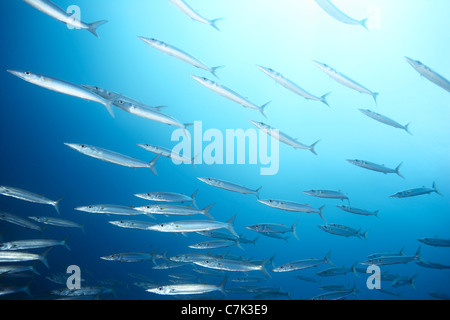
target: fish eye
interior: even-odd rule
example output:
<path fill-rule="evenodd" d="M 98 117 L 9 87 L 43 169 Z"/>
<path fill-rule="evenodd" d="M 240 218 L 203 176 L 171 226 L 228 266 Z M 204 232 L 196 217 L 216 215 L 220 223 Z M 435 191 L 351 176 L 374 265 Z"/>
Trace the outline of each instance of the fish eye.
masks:
<path fill-rule="evenodd" d="M 89 205 L 88 208 L 93 208 L 93 206 L 91 205 Z"/>
<path fill-rule="evenodd" d="M 160 224 L 160 227 L 164 227 L 165 225 L 164 224 Z"/>
<path fill-rule="evenodd" d="M 86 148 L 86 146 L 82 144 L 82 145 L 79 146 L 82 148 Z"/>
<path fill-rule="evenodd" d="M 31 75 L 31 73 L 27 71 L 26 70 L 25 75 L 27 75 L 27 76 Z"/>

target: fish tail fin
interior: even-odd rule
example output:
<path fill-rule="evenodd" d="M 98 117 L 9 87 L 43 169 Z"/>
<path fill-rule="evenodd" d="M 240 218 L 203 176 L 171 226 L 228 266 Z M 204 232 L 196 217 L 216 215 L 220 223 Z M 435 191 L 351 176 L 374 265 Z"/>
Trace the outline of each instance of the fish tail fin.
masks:
<path fill-rule="evenodd" d="M 432 187 L 434 190 L 438 195 L 443 196 L 443 194 L 439 192 L 440 191 L 436 188 L 436 184 L 437 183 L 433 182 Z"/>
<path fill-rule="evenodd" d="M 327 222 L 323 216 L 323 210 L 325 206 L 326 205 L 324 205 L 320 207 L 319 210 L 319 215 L 321 218 L 325 223 L 326 225 L 327 223 Z"/>
<path fill-rule="evenodd" d="M 71 251 L 71 249 L 67 243 L 67 241 L 70 236 L 70 235 L 66 237 L 62 242 L 62 243 L 67 250 Z"/>
<path fill-rule="evenodd" d="M 194 207 L 197 208 L 198 208 L 196 201 L 196 196 L 199 190 L 200 189 L 196 189 L 191 196 L 192 200 L 191 202 Z"/>
<path fill-rule="evenodd" d="M 241 245 L 239 241 L 239 238 L 235 239 L 237 240 L 234 240 L 237 247 L 242 250 L 245 251 L 245 250 Z"/>
<path fill-rule="evenodd" d="M 222 294 L 226 296 L 225 289 L 224 291 L 225 285 L 228 279 L 228 275 L 226 275 L 223 281 L 218 285 L 218 289 Z"/>
<path fill-rule="evenodd" d="M 201 153 L 197 153 L 191 160 L 191 163 L 194 168 L 196 168 L 196 160 Z"/>
<path fill-rule="evenodd" d="M 100 38 L 99 37 L 97 33 L 97 28 L 102 25 L 108 22 L 109 21 L 103 20 L 101 21 L 99 21 L 89 24 L 88 31 L 90 32 L 98 38 Z"/>
<path fill-rule="evenodd" d="M 208 206 L 203 209 L 202 210 L 203 214 L 207 216 L 208 218 L 213 219 L 213 218 L 210 214 L 209 212 L 211 208 L 216 204 L 214 203 Z"/>
<path fill-rule="evenodd" d="M 405 179 L 405 177 L 401 174 L 399 170 L 403 163 L 403 162 L 401 163 L 397 166 L 395 170 L 396 174 L 400 176 L 401 178 Z"/>
<path fill-rule="evenodd" d="M 222 31 L 218 28 L 217 23 L 220 21 L 224 20 L 224 18 L 218 18 L 210 21 L 210 25 L 214 28 L 219 31 Z"/>
<path fill-rule="evenodd" d="M 85 223 L 81 225 L 80 228 L 82 230 L 83 234 L 87 233 L 85 231 L 85 227 L 86 223 Z"/>
<path fill-rule="evenodd" d="M 364 19 L 360 21 L 359 20 L 359 24 L 367 30 L 370 31 L 367 26 L 367 24 L 368 18 Z"/>
<path fill-rule="evenodd" d="M 35 278 L 31 279 L 22 289 L 21 287 L 21 291 L 25 292 L 29 297 L 33 297 L 32 296 L 29 289 L 31 284 L 34 279 Z"/>
<path fill-rule="evenodd" d="M 372 94 L 372 96 L 374 100 L 376 105 L 377 105 L 377 99 L 379 95 L 380 94 L 376 92 Z"/>
<path fill-rule="evenodd" d="M 210 73 L 216 77 L 217 78 L 219 78 L 216 73 L 217 70 L 222 68 L 226 66 L 222 65 L 220 66 L 213 67 L 210 69 Z"/>
<path fill-rule="evenodd" d="M 259 236 L 255 237 L 255 238 L 252 242 L 255 247 L 257 247 L 256 242 L 258 238 L 259 240 Z"/>
<path fill-rule="evenodd" d="M 357 264 L 358 266 L 358 262 L 357 262 L 353 264 L 351 268 L 352 271 L 355 276 L 359 278 L 360 277 L 357 272 L 356 269 Z"/>
<path fill-rule="evenodd" d="M 325 262 L 330 265 L 334 266 L 334 265 L 330 260 L 329 258 L 331 253 L 331 249 L 326 255 L 324 259 Z"/>
<path fill-rule="evenodd" d="M 234 221 L 236 217 L 236 215 L 235 215 L 227 221 L 227 228 L 234 236 L 238 238 L 239 236 L 234 229 Z"/>
<path fill-rule="evenodd" d="M 40 255 L 39 254 L 39 259 L 48 269 L 49 267 L 47 259 L 47 256 L 49 252 L 50 252 L 52 248 L 50 248 L 45 251 L 45 252 Z"/>
<path fill-rule="evenodd" d="M 259 193 L 262 187 L 263 186 L 259 187 L 259 188 L 255 190 L 255 194 L 258 200 L 260 199 Z"/>
<path fill-rule="evenodd" d="M 369 230 L 365 231 L 365 232 L 361 234 L 362 238 L 365 238 L 363 239 L 368 240 L 367 235 L 367 233 L 370 231 Z"/>
<path fill-rule="evenodd" d="M 60 201 L 64 199 L 66 197 L 64 196 L 61 197 L 55 201 L 54 201 L 52 205 L 53 205 L 59 216 L 60 212 L 59 209 L 59 205 Z"/>
<path fill-rule="evenodd" d="M 292 232 L 294 236 L 298 241 L 299 239 L 297 233 L 296 234 L 298 222 L 297 220 L 292 226 L 292 228 L 291 226 Z"/>
<path fill-rule="evenodd" d="M 327 100 L 325 99 L 332 93 L 330 92 L 327 93 L 322 96 L 321 95 L 320 101 L 329 107 L 330 107 L 330 106 Z"/>
<path fill-rule="evenodd" d="M 267 119 L 267 117 L 264 111 L 265 111 L 266 106 L 272 102 L 270 101 L 266 103 L 260 107 L 260 111 L 263 116 Z"/>
<path fill-rule="evenodd" d="M 414 274 L 409 280 L 409 282 L 410 286 L 414 289 L 416 289 L 415 284 L 415 280 L 418 274 Z"/>
<path fill-rule="evenodd" d="M 30 271 L 31 271 L 37 275 L 40 276 L 40 273 L 36 270 L 35 265 L 34 263 L 31 267 L 30 265 Z"/>
<path fill-rule="evenodd" d="M 261 264 L 260 268 L 261 272 L 263 272 L 265 276 L 266 276 L 270 278 L 271 278 L 271 275 L 267 272 L 266 265 L 267 263 L 271 261 L 272 258 L 266 260 Z"/>
<path fill-rule="evenodd" d="M 158 159 L 159 159 L 161 155 L 157 155 L 149 164 L 150 164 L 150 167 L 149 167 L 152 172 L 157 176 L 158 174 L 156 168 L 156 163 Z"/>
<path fill-rule="evenodd" d="M 315 146 L 322 140 L 319 140 L 317 141 L 310 146 L 309 149 L 313 154 L 317 155 L 316 151 L 315 150 Z"/>
<path fill-rule="evenodd" d="M 413 135 L 409 130 L 409 127 L 411 123 L 409 123 L 405 125 L 404 128 L 404 129 L 408 134 Z"/>
<path fill-rule="evenodd" d="M 420 260 L 418 261 L 422 261 L 421 254 L 421 246 L 419 246 L 417 250 L 415 255 L 415 259 Z"/>

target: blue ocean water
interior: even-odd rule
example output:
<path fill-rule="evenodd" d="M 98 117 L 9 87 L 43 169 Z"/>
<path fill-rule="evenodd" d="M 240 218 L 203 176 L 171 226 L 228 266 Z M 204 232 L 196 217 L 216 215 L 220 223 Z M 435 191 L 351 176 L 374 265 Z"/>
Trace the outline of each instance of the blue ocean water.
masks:
<path fill-rule="evenodd" d="M 53 216 L 85 224 L 85 235 L 78 229 L 48 227 L 41 233 L 0 221 L 0 230 L 3 241 L 39 238 L 66 239 L 71 249 L 56 246 L 48 255 L 49 270 L 40 261 L 34 265 L 40 274 L 30 284 L 31 299 L 56 299 L 50 292 L 66 286 L 50 282 L 45 276 L 65 272 L 69 265 L 79 265 L 84 286 L 114 286 L 115 296 L 101 295 L 106 299 L 173 299 L 177 297 L 152 294 L 135 285 L 134 274 L 160 285 L 170 284 L 172 274 L 195 274 L 197 282 L 220 284 L 226 275 L 208 276 L 195 272 L 192 265 L 158 271 L 152 262 L 124 263 L 101 260 L 101 256 L 124 252 L 167 252 L 167 256 L 196 251 L 187 246 L 209 239 L 196 233 L 186 235 L 119 228 L 107 222 L 130 218 L 78 212 L 74 207 L 95 204 L 142 206 L 152 203 L 135 197 L 135 193 L 166 191 L 191 194 L 198 188 L 197 202 L 201 209 L 215 202 L 210 214 L 218 221 L 226 221 L 236 214 L 235 231 L 252 240 L 259 234 L 244 227 L 258 223 L 275 223 L 290 226 L 298 220 L 298 240 L 289 233 L 287 241 L 259 235 L 256 245 L 242 244 L 244 251 L 236 247 L 209 250 L 210 254 L 225 254 L 253 260 L 275 259 L 268 269 L 270 277 L 254 286 L 279 288 L 293 299 L 308 299 L 323 293 L 319 286 L 335 284 L 358 288 L 354 299 L 432 299 L 431 292 L 449 293 L 450 271 L 425 268 L 414 263 L 380 267 L 382 272 L 410 277 L 416 274 L 415 286 L 392 287 L 392 283 L 383 281 L 382 288 L 400 296 L 367 289 L 367 274 L 321 277 L 316 274 L 328 266 L 283 273 L 271 272 L 272 268 L 288 262 L 312 258 L 321 259 L 330 251 L 330 260 L 337 266 L 351 267 L 373 253 L 405 251 L 405 255 L 414 255 L 419 247 L 423 260 L 450 265 L 449 249 L 423 245 L 417 239 L 437 236 L 449 240 L 449 161 L 448 130 L 450 97 L 446 91 L 420 76 L 405 60 L 405 56 L 419 60 L 446 78 L 450 77 L 449 30 L 444 23 L 450 11 L 449 1 L 333 0 L 334 4 L 351 17 L 360 20 L 367 18 L 369 31 L 360 26 L 344 24 L 332 18 L 312 0 L 188 1 L 191 6 L 208 19 L 225 18 L 218 23 L 220 31 L 189 18 L 168 1 L 95 1 L 79 0 L 75 4 L 81 8 L 81 20 L 91 22 L 105 19 L 110 22 L 98 28 L 99 40 L 85 30 L 73 30 L 21 1 L 4 1 L 0 3 L 2 26 L 0 136 L 2 150 L 0 184 L 32 191 L 54 199 L 65 196 L 60 205 L 61 216 L 51 207 L 0 196 L 0 210 L 21 216 Z M 75 83 L 99 86 L 154 106 L 168 106 L 162 111 L 185 123 L 202 122 L 203 130 L 217 129 L 225 135 L 227 129 L 253 129 L 249 119 L 264 122 L 309 145 L 320 139 L 316 148 L 317 156 L 306 150 L 296 150 L 284 144 L 279 144 L 279 169 L 276 175 L 260 175 L 261 164 L 175 165 L 170 159 L 162 158 L 157 161 L 158 177 L 145 168 L 132 169 L 90 158 L 67 147 L 63 143 L 79 143 L 97 146 L 148 161 L 155 155 L 135 145 L 145 143 L 171 148 L 177 144 L 171 138 L 174 127 L 144 119 L 115 108 L 116 117 L 112 118 L 102 105 L 53 92 L 25 82 L 7 73 L 6 69 L 27 70 Z M 255 189 L 261 187 L 260 199 L 282 199 L 322 207 L 325 221 L 368 231 L 367 240 L 330 234 L 318 228 L 323 222 L 317 214 L 282 211 L 257 202 L 255 196 L 236 193 L 208 186 L 196 177 L 209 177 L 226 180 Z M 137 36 L 156 38 L 188 52 L 210 66 L 225 66 L 217 71 L 218 78 L 146 45 Z M 212 92 L 192 79 L 190 75 L 207 77 L 234 90 L 259 106 L 271 100 L 266 109 L 267 120 L 257 111 L 245 108 Z M 306 100 L 285 89 L 261 72 L 255 65 L 271 67 L 318 97 L 328 92 L 330 108 L 319 102 Z M 371 97 L 342 86 L 316 67 L 312 60 L 322 61 L 379 94 L 377 106 Z M 340 190 L 348 196 L 352 206 L 379 212 L 377 217 L 355 215 L 339 210 L 336 205 L 348 205 L 347 201 L 311 197 L 302 192 L 311 189 Z M 247 276 L 241 272 L 232 272 L 226 284 L 226 296 L 216 292 L 201 296 L 216 299 L 257 299 L 255 293 L 237 294 L 230 290 L 247 284 L 232 282 L 233 278 Z M 366 170 L 348 163 L 345 159 L 362 159 L 394 168 L 403 161 L 401 172 L 405 178 Z M 359 112 L 359 108 L 374 110 L 410 127 L 411 134 L 372 120 Z M 430 187 L 434 181 L 440 193 L 401 199 L 389 198 L 396 192 L 423 186 Z M 2 277 L 0 284 L 19 286 L 29 283 L 30 278 Z M 157 222 L 196 219 L 204 217 L 158 217 Z M 54 1 L 64 9 L 73 4 L 71 0 Z M 4 298 L 29 299 L 23 292 Z M 295 276 L 311 277 L 321 282 L 305 282 Z M 265 276 L 260 271 L 251 271 L 248 276 Z M 151 222 L 149 217 L 131 217 Z"/>

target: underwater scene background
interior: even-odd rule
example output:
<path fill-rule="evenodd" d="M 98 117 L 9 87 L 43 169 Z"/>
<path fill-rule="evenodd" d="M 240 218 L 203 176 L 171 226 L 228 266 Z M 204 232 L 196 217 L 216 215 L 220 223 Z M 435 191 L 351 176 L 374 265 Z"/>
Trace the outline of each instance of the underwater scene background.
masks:
<path fill-rule="evenodd" d="M 369 254 L 404 251 L 405 256 L 414 256 L 419 247 L 421 260 L 450 266 L 450 248 L 425 245 L 417 239 L 434 238 L 450 239 L 449 120 L 450 94 L 415 71 L 404 57 L 418 60 L 447 79 L 450 75 L 450 34 L 447 22 L 450 4 L 447 0 L 333 0 L 336 7 L 357 20 L 367 19 L 367 28 L 343 23 L 330 16 L 313 0 L 288 1 L 244 0 L 188 0 L 190 6 L 207 19 L 219 19 L 217 29 L 189 18 L 168 0 L 54 1 L 64 10 L 72 5 L 79 6 L 82 21 L 109 20 L 98 29 L 99 39 L 85 30 L 73 30 L 21 1 L 0 2 L 2 44 L 0 82 L 2 102 L 0 110 L 0 185 L 21 188 L 55 200 L 63 196 L 58 213 L 51 207 L 0 195 L 0 211 L 26 218 L 30 216 L 56 217 L 84 224 L 84 230 L 47 226 L 41 233 L 0 220 L 1 242 L 41 238 L 66 240 L 70 250 L 60 245 L 48 252 L 48 269 L 41 262 L 25 262 L 39 273 L 3 274 L 0 278 L 0 287 L 29 287 L 30 295 L 20 292 L 0 297 L 4 299 L 58 299 L 52 291 L 66 288 L 65 280 L 55 284 L 46 277 L 66 273 L 68 265 L 80 266 L 82 286 L 113 288 L 113 295 L 105 291 L 89 299 L 176 299 L 180 296 L 153 294 L 137 283 L 145 282 L 149 287 L 169 285 L 177 281 L 219 285 L 228 274 L 224 294 L 219 291 L 181 298 L 240 299 L 310 299 L 326 292 L 320 286 L 340 285 L 355 291 L 347 299 L 430 299 L 449 297 L 450 270 L 421 267 L 416 259 L 408 263 L 380 266 L 381 272 L 409 279 L 393 287 L 393 281 L 381 281 L 381 290 L 367 288 L 368 273 L 357 272 L 368 268 L 361 264 Z M 279 168 L 275 175 L 261 175 L 262 163 L 228 164 L 175 164 L 167 157 L 158 158 L 156 176 L 147 168 L 132 169 L 85 156 L 67 147 L 64 143 L 89 144 L 150 162 L 156 156 L 136 144 L 151 144 L 171 149 L 179 142 L 170 140 L 175 127 L 139 117 L 114 107 L 115 118 L 111 117 L 102 105 L 54 92 L 25 82 L 5 70 L 30 70 L 73 83 L 100 87 L 154 106 L 165 106 L 161 111 L 185 123 L 201 122 L 204 131 L 215 128 L 225 136 L 226 129 L 256 129 L 249 120 L 266 123 L 309 146 L 319 140 L 314 153 L 279 143 Z M 155 220 L 143 215 L 130 217 L 81 212 L 74 208 L 102 203 L 136 207 L 154 204 L 133 194 L 162 191 L 192 194 L 197 188 L 196 203 L 200 209 L 215 203 L 209 212 L 215 220 L 225 222 L 233 216 L 236 233 L 256 242 L 209 250 L 192 249 L 187 246 L 212 239 L 196 233 L 179 234 L 121 228 L 107 222 L 117 220 L 138 220 L 161 223 L 174 221 L 209 219 L 203 216 L 186 217 L 157 215 Z M 269 277 L 260 271 L 203 273 L 211 270 L 191 263 L 177 268 L 155 269 L 165 259 L 134 263 L 109 261 L 99 258 L 121 252 L 156 252 L 167 257 L 190 252 L 208 253 L 257 263 L 274 257 L 266 266 Z M 340 237 L 318 228 L 326 224 L 316 213 L 291 212 L 265 206 L 253 195 L 228 191 L 205 184 L 197 177 L 208 177 L 229 181 L 259 191 L 260 199 L 280 199 L 322 208 L 326 223 L 345 225 L 366 233 L 367 237 Z M 158 39 L 191 54 L 209 66 L 224 66 L 213 75 L 146 45 L 137 36 Z M 258 111 L 245 108 L 201 86 L 191 75 L 205 77 L 231 89 L 259 106 L 271 101 L 265 109 L 266 118 Z M 316 274 L 332 266 L 325 264 L 302 270 L 281 273 L 271 271 L 284 263 L 312 258 L 323 259 L 330 251 L 329 260 L 336 266 L 350 268 L 346 275 L 324 276 Z M 258 69 L 257 65 L 272 68 L 317 97 L 327 94 L 328 107 L 319 101 L 307 100 L 282 87 Z M 312 60 L 323 62 L 380 95 L 376 100 L 336 82 L 314 64 Z M 295 222 L 298 239 L 291 233 L 282 234 L 285 239 L 270 238 L 245 227 L 253 224 L 270 223 L 292 226 Z M 401 163 L 400 175 L 379 173 L 352 165 L 347 159 L 360 159 L 395 168 Z M 372 120 L 357 109 L 369 109 L 409 126 L 409 132 Z M 391 198 L 396 192 L 422 187 L 432 188 L 433 182 L 439 192 L 407 198 Z M 309 190 L 340 190 L 349 200 L 317 198 L 302 192 Z M 378 212 L 376 217 L 353 214 L 338 209 L 339 204 Z M 232 280 L 248 276 L 261 278 L 259 282 L 243 283 Z M 194 127 L 186 128 L 194 140 Z M 45 249 L 29 250 L 40 255 Z M 203 150 L 212 142 L 203 141 Z"/>

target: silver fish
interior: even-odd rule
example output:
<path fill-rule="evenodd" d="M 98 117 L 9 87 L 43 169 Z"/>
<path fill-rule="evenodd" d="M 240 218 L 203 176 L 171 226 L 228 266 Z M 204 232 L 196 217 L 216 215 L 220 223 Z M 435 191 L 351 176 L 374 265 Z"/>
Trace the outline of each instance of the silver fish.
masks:
<path fill-rule="evenodd" d="M 198 189 L 194 191 L 194 193 L 190 196 L 181 193 L 165 192 L 155 192 L 143 193 L 135 194 L 135 196 L 146 200 L 160 202 L 170 202 L 168 203 L 177 202 L 182 203 L 187 202 L 191 202 L 194 207 L 197 208 L 196 200 L 196 196 L 198 191 Z"/>
<path fill-rule="evenodd" d="M 279 266 L 275 268 L 271 271 L 276 272 L 291 272 L 293 271 L 306 269 L 311 268 L 319 266 L 317 265 L 326 264 L 333 265 L 331 261 L 329 259 L 331 252 L 328 252 L 324 259 L 317 259 L 313 258 L 309 259 L 293 261 Z"/>
<path fill-rule="evenodd" d="M 410 123 L 409 123 L 405 125 L 404 126 L 393 120 L 385 116 L 370 110 L 360 109 L 358 110 L 362 112 L 362 113 L 371 118 L 375 120 L 390 126 L 404 130 L 411 135 L 413 134 L 409 131 L 409 127 Z"/>
<path fill-rule="evenodd" d="M 28 266 L 8 265 L 2 265 L 4 266 L 0 266 L 0 276 L 4 275 L 8 275 L 17 273 L 21 273 L 30 271 L 36 274 L 36 275 L 40 275 L 34 267 L 35 266 Z"/>
<path fill-rule="evenodd" d="M 402 277 L 397 279 L 392 282 L 392 287 L 397 288 L 401 286 L 406 286 L 408 285 L 415 289 L 415 279 L 417 276 L 417 274 L 416 274 L 409 278 L 407 277 Z"/>
<path fill-rule="evenodd" d="M 412 261 L 417 260 L 421 261 L 422 260 L 420 255 L 421 251 L 421 247 L 419 246 L 418 250 L 414 256 L 409 256 L 403 255 L 395 256 L 379 257 L 367 260 L 360 263 L 360 264 L 365 265 L 387 265 L 402 264 L 406 264 Z"/>
<path fill-rule="evenodd" d="M 67 243 L 67 239 L 62 240 L 40 239 L 32 239 L 30 240 L 20 240 L 8 242 L 0 243 L 0 251 L 7 251 L 26 250 L 33 249 L 46 248 L 60 245 L 65 246 L 69 251 L 70 249 Z"/>
<path fill-rule="evenodd" d="M 29 216 L 30 219 L 47 225 L 51 225 L 60 227 L 71 228 L 79 228 L 81 229 L 83 233 L 85 233 L 84 224 L 80 224 L 69 220 L 61 219 L 50 217 L 43 217 Z"/>
<path fill-rule="evenodd" d="M 19 262 L 33 261 L 38 260 L 42 262 L 48 269 L 49 267 L 47 260 L 47 256 L 49 252 L 52 248 L 48 248 L 44 253 L 40 254 L 36 254 L 24 252 L 16 251 L 0 251 L 0 263 Z"/>
<path fill-rule="evenodd" d="M 97 37 L 98 37 L 97 30 L 98 27 L 108 22 L 109 21 L 104 20 L 92 23 L 86 23 L 74 17 L 50 1 L 48 0 L 22 0 L 38 10 L 51 17 L 62 22 L 67 25 L 77 29 L 85 29 L 87 30 Z"/>
<path fill-rule="evenodd" d="M 111 261 L 123 262 L 132 263 L 140 262 L 151 261 L 155 262 L 157 256 L 153 253 L 135 252 L 127 252 L 125 253 L 118 253 L 100 257 L 100 259 Z"/>
<path fill-rule="evenodd" d="M 359 276 L 356 271 L 356 267 L 357 263 L 356 263 L 351 267 L 350 268 L 344 267 L 334 267 L 327 269 L 321 271 L 317 273 L 317 275 L 325 277 L 332 276 L 345 275 L 350 272 L 351 272 L 358 277 L 360 277 Z"/>
<path fill-rule="evenodd" d="M 271 277 L 270 276 L 265 267 L 266 265 L 271 259 L 266 260 L 260 264 L 255 264 L 248 261 L 238 260 L 219 258 L 210 258 L 212 259 L 198 260 L 193 261 L 194 264 L 204 267 L 214 269 L 225 271 L 236 272 L 241 272 L 260 271 L 264 273 L 267 277 Z"/>
<path fill-rule="evenodd" d="M 302 192 L 305 193 L 305 194 L 316 197 L 332 199 L 349 200 L 349 198 L 339 190 L 340 191 L 324 190 L 310 190 Z"/>
<path fill-rule="evenodd" d="M 435 84 L 447 91 L 450 92 L 450 81 L 445 78 L 434 71 L 432 70 L 421 62 L 420 61 L 411 59 L 412 58 L 405 57 L 405 58 L 410 65 L 418 72 L 423 76 Z"/>
<path fill-rule="evenodd" d="M 435 269 L 441 270 L 450 269 L 450 266 L 448 265 L 444 265 L 440 263 L 436 263 L 427 261 L 419 260 L 421 261 L 417 261 L 416 264 L 423 267 Z"/>
<path fill-rule="evenodd" d="M 316 3 L 328 14 L 335 19 L 343 23 L 351 25 L 359 25 L 363 27 L 368 30 L 367 26 L 366 25 L 368 19 L 358 20 L 355 19 L 350 17 L 344 13 L 328 0 L 315 0 Z"/>
<path fill-rule="evenodd" d="M 184 215 L 188 216 L 200 214 L 204 215 L 211 219 L 213 219 L 209 212 L 214 205 L 215 204 L 211 204 L 203 209 L 199 209 L 187 206 L 167 205 L 149 205 L 140 207 L 136 207 L 136 210 L 140 211 L 145 214 L 151 215 L 155 214 L 160 215 L 167 215 L 165 216 L 174 215 Z"/>
<path fill-rule="evenodd" d="M 329 105 L 326 99 L 330 92 L 320 97 L 315 96 L 310 93 L 306 91 L 290 80 L 286 78 L 280 73 L 272 69 L 257 65 L 258 68 L 270 77 L 275 81 L 287 89 L 308 100 L 320 101 L 328 106 Z"/>
<path fill-rule="evenodd" d="M 411 189 L 403 191 L 397 192 L 396 194 L 389 196 L 392 198 L 404 198 L 418 196 L 426 194 L 437 193 L 438 195 L 443 196 L 437 189 L 434 181 L 431 188 L 428 188 L 424 187 Z"/>
<path fill-rule="evenodd" d="M 215 240 L 202 242 L 187 246 L 194 249 L 202 249 L 200 250 L 213 249 L 229 247 L 235 245 L 241 249 L 244 250 L 244 249 L 240 244 L 238 239 L 233 239 L 235 240 Z"/>
<path fill-rule="evenodd" d="M 115 225 L 119 227 L 126 228 L 144 230 L 149 230 L 148 228 L 155 225 L 155 223 L 145 221 L 129 220 L 120 220 L 118 221 L 109 221 L 109 223 Z"/>
<path fill-rule="evenodd" d="M 324 72 L 328 75 L 334 80 L 343 85 L 351 89 L 358 91 L 358 92 L 367 94 L 373 97 L 373 98 L 376 104 L 377 102 L 377 98 L 379 94 L 380 93 L 373 92 L 345 75 L 337 71 L 326 64 L 316 61 L 312 61 Z"/>
<path fill-rule="evenodd" d="M 298 236 L 296 232 L 297 228 L 298 221 L 297 221 L 290 227 L 288 227 L 284 225 L 278 224 L 268 223 L 264 223 L 246 226 L 247 229 L 253 230 L 257 232 L 264 233 L 291 233 L 296 237 L 294 238 L 298 239 Z"/>
<path fill-rule="evenodd" d="M 204 77 L 200 77 L 191 75 L 192 78 L 204 86 L 216 93 L 234 102 L 243 106 L 244 107 L 259 111 L 265 118 L 266 116 L 264 112 L 265 108 L 270 102 L 265 104 L 260 107 L 254 104 L 247 99 L 230 89 L 226 87 Z"/>
<path fill-rule="evenodd" d="M 281 200 L 276 200 L 272 199 L 260 200 L 260 199 L 257 201 L 268 206 L 276 208 L 281 210 L 294 212 L 317 213 L 321 218 L 321 219 L 325 221 L 324 216 L 323 218 L 322 212 L 325 206 L 323 206 L 318 209 L 311 207 L 310 206 L 306 204 L 302 204 L 294 202 Z"/>
<path fill-rule="evenodd" d="M 136 208 L 117 205 L 110 205 L 100 204 L 98 205 L 92 205 L 76 207 L 75 210 L 80 211 L 91 213 L 106 214 L 121 215 L 132 216 L 144 214 L 139 210 L 136 209 Z"/>
<path fill-rule="evenodd" d="M 324 225 L 319 225 L 318 227 L 324 231 L 325 231 L 332 234 L 347 237 L 356 237 L 360 239 L 364 238 L 365 239 L 367 240 L 367 235 L 368 231 L 361 233 L 361 229 L 357 230 L 353 228 L 346 226 L 338 224 L 328 224 Z"/>
<path fill-rule="evenodd" d="M 178 233 L 185 233 L 202 231 L 209 230 L 214 230 L 224 228 L 231 232 L 234 236 L 239 237 L 238 236 L 234 229 L 233 224 L 234 220 L 236 216 L 234 216 L 226 222 L 221 222 L 213 220 L 192 220 L 171 222 L 163 223 L 159 223 L 147 229 L 161 232 Z"/>
<path fill-rule="evenodd" d="M 434 238 L 422 238 L 417 240 L 427 245 L 433 246 L 436 247 L 450 247 L 450 239 L 443 239 L 436 237 Z"/>
<path fill-rule="evenodd" d="M 104 149 L 93 146 L 82 144 L 78 144 L 64 143 L 64 144 L 77 151 L 91 157 L 115 164 L 132 168 L 149 168 L 157 176 L 156 163 L 160 156 L 156 156 L 152 161 L 148 163 L 129 156 L 123 155 L 119 153 Z"/>
<path fill-rule="evenodd" d="M 187 53 L 182 50 L 164 42 L 151 38 L 137 37 L 141 40 L 152 47 L 162 52 L 178 59 L 194 66 L 195 67 L 202 69 L 208 72 L 217 77 L 216 73 L 217 69 L 221 68 L 222 66 L 213 67 L 211 68 L 207 66 L 202 62 L 193 56 Z"/>
<path fill-rule="evenodd" d="M 147 144 L 136 144 L 140 147 L 146 150 L 151 152 L 171 159 L 177 161 L 181 162 L 185 164 L 190 164 L 194 166 L 195 168 L 195 162 L 194 164 L 195 157 L 191 159 L 188 158 L 176 153 L 169 149 L 153 145 Z"/>
<path fill-rule="evenodd" d="M 0 220 L 2 220 L 10 223 L 15 224 L 28 229 L 36 230 L 42 232 L 42 228 L 29 220 L 12 214 L 0 211 Z"/>
<path fill-rule="evenodd" d="M 227 278 L 223 282 L 218 285 L 202 284 L 191 283 L 185 284 L 171 285 L 161 286 L 154 288 L 147 289 L 146 291 L 149 292 L 161 295 L 182 295 L 203 294 L 208 293 L 214 291 L 219 291 L 225 294 L 224 288 Z"/>
<path fill-rule="evenodd" d="M 374 171 L 383 173 L 385 174 L 392 173 L 396 174 L 401 177 L 404 178 L 404 177 L 399 171 L 400 168 L 402 164 L 401 162 L 395 169 L 388 168 L 383 165 L 381 165 L 366 161 L 357 159 L 353 160 L 348 159 L 347 161 L 352 164 L 366 169 Z"/>
<path fill-rule="evenodd" d="M 368 211 L 364 209 L 361 209 L 353 207 L 343 205 L 341 206 L 335 206 L 338 208 L 344 211 L 355 214 L 367 216 L 378 216 L 378 212 L 380 212 L 377 210 L 373 212 Z"/>
<path fill-rule="evenodd" d="M 22 189 L 5 186 L 0 186 L 0 194 L 3 195 L 16 198 L 22 200 L 34 203 L 50 205 L 54 207 L 59 215 L 59 203 L 64 197 L 59 198 L 59 199 L 54 201 L 47 198 L 41 195 L 27 191 Z"/>
<path fill-rule="evenodd" d="M 320 142 L 320 140 L 316 141 L 316 142 L 309 146 L 301 143 L 296 139 L 291 137 L 277 129 L 275 129 L 268 125 L 262 122 L 259 122 L 251 120 L 249 121 L 259 129 L 269 135 L 275 139 L 292 147 L 295 149 L 303 149 L 311 151 L 313 154 L 317 155 L 315 150 L 315 146 Z"/>
<path fill-rule="evenodd" d="M 107 100 L 85 88 L 81 86 L 62 80 L 58 79 L 48 76 L 30 72 L 28 71 L 22 71 L 6 70 L 10 73 L 26 81 L 44 88 L 53 91 L 75 97 L 81 98 L 85 100 L 97 102 L 105 106 L 108 111 L 113 118 L 114 114 L 112 107 L 113 102 L 114 98 Z"/>
<path fill-rule="evenodd" d="M 191 7 L 183 0 L 169 0 L 171 3 L 175 5 L 178 9 L 189 17 L 194 20 L 211 26 L 217 30 L 220 31 L 218 27 L 217 26 L 217 22 L 223 19 L 221 18 L 216 19 L 212 20 L 209 20 L 200 15 Z"/>
<path fill-rule="evenodd" d="M 209 185 L 226 190 L 227 190 L 243 194 L 252 194 L 256 196 L 259 200 L 259 191 L 260 191 L 262 187 L 259 188 L 255 190 L 250 189 L 244 186 L 223 180 L 216 179 L 212 178 L 208 178 L 200 177 L 196 179 L 198 179 L 203 182 Z"/>

